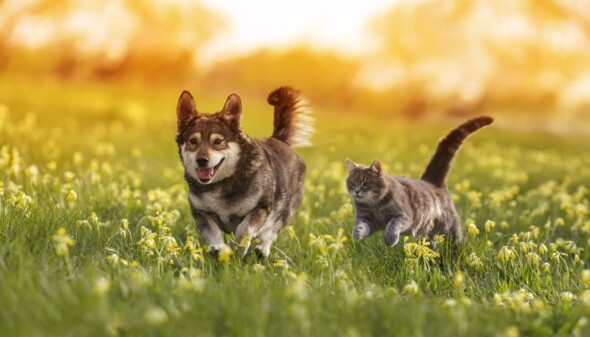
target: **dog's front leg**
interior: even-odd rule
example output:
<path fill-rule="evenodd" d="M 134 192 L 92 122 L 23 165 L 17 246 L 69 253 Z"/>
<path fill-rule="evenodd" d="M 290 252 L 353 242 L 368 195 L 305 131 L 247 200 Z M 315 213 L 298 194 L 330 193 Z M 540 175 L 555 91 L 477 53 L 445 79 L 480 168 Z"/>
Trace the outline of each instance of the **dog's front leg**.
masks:
<path fill-rule="evenodd" d="M 255 209 L 248 213 L 237 227 L 235 233 L 235 240 L 238 246 L 238 253 L 240 257 L 244 257 L 248 251 L 253 236 L 264 223 L 268 215 L 268 209 L 260 207 Z"/>
<path fill-rule="evenodd" d="M 211 215 L 204 212 L 195 212 L 194 216 L 197 228 L 201 236 L 204 240 L 208 247 L 208 253 L 214 256 L 217 256 L 220 250 L 227 246 L 224 241 L 223 237 L 223 233 L 217 223 Z"/>

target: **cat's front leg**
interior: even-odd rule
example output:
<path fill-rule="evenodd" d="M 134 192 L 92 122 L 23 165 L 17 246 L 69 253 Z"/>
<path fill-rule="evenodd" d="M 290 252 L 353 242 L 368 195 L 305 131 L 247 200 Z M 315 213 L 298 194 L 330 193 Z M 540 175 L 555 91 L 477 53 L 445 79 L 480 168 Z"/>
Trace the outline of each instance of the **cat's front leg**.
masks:
<path fill-rule="evenodd" d="M 359 241 L 371 235 L 372 234 L 371 227 L 368 223 L 362 220 L 358 220 L 353 228 L 353 238 L 355 241 Z"/>
<path fill-rule="evenodd" d="M 392 246 L 396 245 L 399 241 L 400 235 L 403 229 L 405 229 L 407 221 L 402 217 L 393 217 L 387 224 L 384 231 L 384 241 L 387 246 Z"/>

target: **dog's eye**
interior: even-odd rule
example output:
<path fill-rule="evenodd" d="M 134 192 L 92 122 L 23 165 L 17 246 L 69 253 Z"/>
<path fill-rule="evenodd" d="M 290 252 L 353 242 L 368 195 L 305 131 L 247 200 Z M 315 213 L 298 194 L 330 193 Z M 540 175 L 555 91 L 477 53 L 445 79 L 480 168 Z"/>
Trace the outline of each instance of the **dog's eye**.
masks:
<path fill-rule="evenodd" d="M 218 138 L 214 140 L 213 143 L 215 145 L 221 145 L 223 143 L 223 139 L 219 138 Z"/>
<path fill-rule="evenodd" d="M 193 145 L 197 145 L 198 142 L 196 138 L 192 138 L 190 139 L 189 140 L 189 144 Z"/>

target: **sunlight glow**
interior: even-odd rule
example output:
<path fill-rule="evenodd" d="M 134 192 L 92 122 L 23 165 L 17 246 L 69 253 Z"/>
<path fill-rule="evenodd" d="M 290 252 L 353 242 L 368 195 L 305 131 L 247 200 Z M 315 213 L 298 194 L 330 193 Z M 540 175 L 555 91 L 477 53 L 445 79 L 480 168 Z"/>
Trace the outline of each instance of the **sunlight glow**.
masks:
<path fill-rule="evenodd" d="M 306 44 L 316 47 L 334 50 L 352 55 L 362 54 L 372 47 L 372 42 L 367 31 L 367 24 L 370 18 L 389 8 L 399 0 L 348 1 L 350 2 L 336 1 L 302 0 L 294 2 L 259 0 L 246 1 L 234 0 L 225 1 L 209 0 L 203 0 L 204 4 L 228 17 L 230 22 L 230 28 L 211 43 L 204 56 L 204 61 L 216 59 L 236 53 L 246 53 L 264 47 L 274 48 L 286 47 L 297 44 Z"/>

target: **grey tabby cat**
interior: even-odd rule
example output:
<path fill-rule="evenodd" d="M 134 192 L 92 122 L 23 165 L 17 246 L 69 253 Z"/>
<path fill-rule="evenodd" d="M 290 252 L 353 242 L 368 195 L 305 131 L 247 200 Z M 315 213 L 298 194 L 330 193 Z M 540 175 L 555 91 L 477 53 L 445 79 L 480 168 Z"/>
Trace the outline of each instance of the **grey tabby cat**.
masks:
<path fill-rule="evenodd" d="M 391 246 L 397 244 L 401 235 L 411 235 L 418 239 L 427 238 L 432 242 L 436 234 L 444 234 L 460 241 L 461 237 L 461 224 L 450 194 L 445 185 L 446 180 L 453 158 L 464 140 L 471 134 L 481 128 L 492 123 L 493 119 L 489 117 L 477 117 L 466 122 L 450 132 L 447 136 L 440 141 L 437 148 L 420 180 L 403 177 L 391 177 L 384 173 L 380 162 L 376 160 L 368 167 L 358 165 L 346 158 L 346 163 L 349 173 L 347 180 L 347 188 L 354 201 L 356 216 L 356 221 L 353 231 L 353 238 L 358 241 L 367 237 L 380 230 L 384 230 L 384 240 L 386 245 Z"/>

